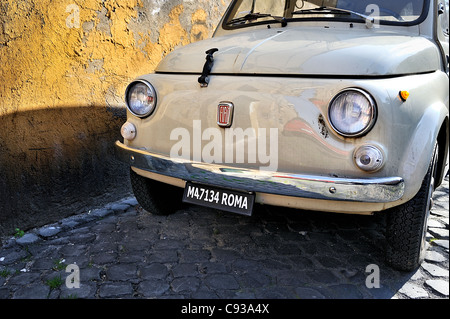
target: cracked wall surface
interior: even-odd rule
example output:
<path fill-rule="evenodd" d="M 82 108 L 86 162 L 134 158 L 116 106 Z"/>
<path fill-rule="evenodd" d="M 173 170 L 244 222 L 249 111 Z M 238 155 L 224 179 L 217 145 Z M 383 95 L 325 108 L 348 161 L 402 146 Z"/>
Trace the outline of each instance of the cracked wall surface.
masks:
<path fill-rule="evenodd" d="M 25 229 L 82 211 L 86 206 L 116 198 L 128 190 L 128 171 L 113 158 L 113 142 L 121 137 L 119 131 L 124 121 L 124 92 L 129 81 L 140 75 L 152 72 L 163 57 L 176 48 L 211 36 L 231 0 L 0 0 L 0 13 L 0 135 L 0 234 L 9 233 L 16 227 Z"/>

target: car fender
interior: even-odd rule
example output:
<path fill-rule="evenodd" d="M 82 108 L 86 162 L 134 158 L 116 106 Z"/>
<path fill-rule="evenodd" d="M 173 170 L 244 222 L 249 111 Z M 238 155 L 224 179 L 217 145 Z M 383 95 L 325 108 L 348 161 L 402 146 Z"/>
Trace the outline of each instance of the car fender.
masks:
<path fill-rule="evenodd" d="M 408 200 L 413 197 L 419 190 L 432 158 L 434 146 L 440 132 L 440 129 L 448 117 L 448 110 L 445 104 L 437 102 L 425 107 L 423 115 L 417 124 L 415 129 L 408 142 L 402 159 L 403 165 L 400 174 L 406 181 L 410 181 L 404 196 Z"/>

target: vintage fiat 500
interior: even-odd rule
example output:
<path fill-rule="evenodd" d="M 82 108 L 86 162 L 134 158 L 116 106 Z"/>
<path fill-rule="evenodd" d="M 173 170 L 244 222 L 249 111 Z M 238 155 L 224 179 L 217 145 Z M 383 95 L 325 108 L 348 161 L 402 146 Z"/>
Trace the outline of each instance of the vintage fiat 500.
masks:
<path fill-rule="evenodd" d="M 448 24 L 448 0 L 233 0 L 212 38 L 183 47 L 166 56 L 153 73 L 142 76 L 131 82 L 126 91 L 127 121 L 121 130 L 124 142 L 116 142 L 117 156 L 131 166 L 131 183 L 138 202 L 146 210 L 156 214 L 168 214 L 176 210 L 181 201 L 247 215 L 251 214 L 255 203 L 309 210 L 359 214 L 387 213 L 387 262 L 400 270 L 411 270 L 418 267 L 426 250 L 426 230 L 434 189 L 440 185 L 448 169 L 449 127 Z"/>

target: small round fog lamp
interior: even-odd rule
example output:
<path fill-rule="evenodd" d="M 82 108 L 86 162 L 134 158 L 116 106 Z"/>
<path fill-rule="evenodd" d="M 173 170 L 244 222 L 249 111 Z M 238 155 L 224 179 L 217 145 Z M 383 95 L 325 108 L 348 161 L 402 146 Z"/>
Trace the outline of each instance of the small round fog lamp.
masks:
<path fill-rule="evenodd" d="M 384 164 L 384 157 L 382 152 L 377 147 L 369 145 L 365 145 L 357 149 L 354 156 L 356 165 L 361 169 L 367 172 L 374 172 L 380 169 Z"/>
<path fill-rule="evenodd" d="M 135 139 L 136 135 L 136 127 L 131 123 L 127 122 L 122 126 L 121 130 L 121 134 L 123 138 L 129 141 L 131 141 Z"/>

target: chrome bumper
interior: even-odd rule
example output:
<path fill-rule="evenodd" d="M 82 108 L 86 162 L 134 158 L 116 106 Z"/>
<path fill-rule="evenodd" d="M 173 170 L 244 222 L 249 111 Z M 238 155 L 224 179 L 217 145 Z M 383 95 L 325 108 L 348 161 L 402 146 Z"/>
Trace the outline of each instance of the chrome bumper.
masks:
<path fill-rule="evenodd" d="M 214 186 L 246 191 L 315 199 L 375 203 L 387 203 L 399 200 L 404 195 L 404 179 L 397 177 L 357 179 L 335 178 L 324 176 L 318 176 L 291 174 L 244 169 L 239 169 L 213 164 L 207 164 L 181 159 L 172 159 L 167 157 L 128 147 L 117 140 L 116 145 L 116 155 L 118 159 L 136 168 L 158 174 L 193 182 L 206 184 Z"/>

